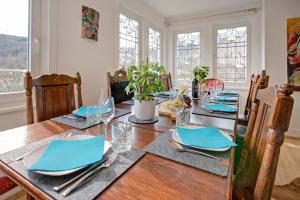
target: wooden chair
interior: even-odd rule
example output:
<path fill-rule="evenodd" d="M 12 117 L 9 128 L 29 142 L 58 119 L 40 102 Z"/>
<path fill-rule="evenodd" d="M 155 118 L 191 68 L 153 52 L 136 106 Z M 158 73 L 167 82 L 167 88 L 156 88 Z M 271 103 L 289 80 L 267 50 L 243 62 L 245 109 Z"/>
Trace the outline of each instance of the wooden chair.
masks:
<path fill-rule="evenodd" d="M 37 122 L 47 120 L 59 116 L 71 113 L 75 109 L 75 105 L 74 84 L 78 85 L 77 86 L 77 95 L 78 107 L 82 107 L 81 84 L 81 78 L 79 73 L 77 73 L 75 78 L 65 75 L 52 74 L 50 75 L 42 75 L 34 79 L 33 79 L 30 73 L 31 72 L 27 72 L 24 79 L 25 81 L 26 98 L 27 102 L 27 124 L 31 124 L 34 123 L 33 103 L 32 98 L 32 91 L 33 87 L 35 88 L 36 104 L 36 118 Z"/>
<path fill-rule="evenodd" d="M 275 178 L 278 161 L 279 157 L 280 149 L 284 139 L 284 134 L 288 129 L 293 107 L 294 99 L 290 96 L 293 92 L 292 86 L 287 85 L 283 85 L 279 90 L 275 87 L 259 90 L 257 96 L 256 101 L 252 102 L 249 118 L 249 122 L 246 133 L 245 142 L 242 153 L 242 157 L 239 163 L 238 169 L 234 180 L 233 199 L 242 199 L 267 200 L 271 199 L 272 190 Z"/>
<path fill-rule="evenodd" d="M 114 97 L 114 100 L 115 104 L 121 103 L 121 102 L 132 99 L 133 95 L 134 94 L 130 94 L 128 95 L 125 91 L 126 86 L 127 88 L 128 82 L 127 73 L 124 67 L 115 72 L 113 76 L 108 71 L 107 74 L 108 94 L 108 95 Z"/>
<path fill-rule="evenodd" d="M 164 91 L 168 91 L 173 87 L 172 84 L 172 80 L 171 73 L 167 73 L 169 74 L 165 74 L 161 76 L 161 80 L 162 80 L 164 87 Z"/>
<path fill-rule="evenodd" d="M 213 88 L 220 87 L 223 91 L 224 87 L 224 82 L 220 80 L 212 78 L 210 79 L 206 79 L 204 82 L 204 86 L 206 91 L 210 91 Z"/>
<path fill-rule="evenodd" d="M 238 124 L 242 125 L 247 126 L 248 122 L 248 117 L 253 98 L 252 98 L 254 95 L 254 88 L 256 84 L 260 84 L 259 85 L 258 89 L 264 89 L 268 87 L 269 77 L 266 73 L 266 71 L 264 70 L 262 70 L 261 74 L 256 76 L 253 74 L 252 74 L 250 82 L 250 86 L 248 92 L 247 99 L 244 111 L 244 114 L 239 115 L 238 122 Z M 254 98 L 255 100 L 255 97 Z"/>

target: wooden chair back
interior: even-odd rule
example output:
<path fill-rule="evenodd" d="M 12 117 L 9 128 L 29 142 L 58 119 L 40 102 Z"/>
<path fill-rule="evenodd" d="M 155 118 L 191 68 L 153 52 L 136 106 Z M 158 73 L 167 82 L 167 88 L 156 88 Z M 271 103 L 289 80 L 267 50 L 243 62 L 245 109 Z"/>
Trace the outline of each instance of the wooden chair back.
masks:
<path fill-rule="evenodd" d="M 77 86 L 77 95 L 78 107 L 82 106 L 81 85 L 81 77 L 79 73 L 77 73 L 75 78 L 63 74 L 61 75 L 56 74 L 46 75 L 42 75 L 34 79 L 33 79 L 30 73 L 31 72 L 27 72 L 24 79 L 25 81 L 26 98 L 27 102 L 27 124 L 31 124 L 34 123 L 33 103 L 32 98 L 32 91 L 33 87 L 35 88 L 36 104 L 36 116 L 37 122 L 39 122 L 53 118 L 59 116 L 71 113 L 75 109 L 75 105 L 74 84 L 78 85 Z"/>
<path fill-rule="evenodd" d="M 255 85 L 259 83 L 259 88 L 257 89 L 264 89 L 268 87 L 269 80 L 269 76 L 267 75 L 265 70 L 262 70 L 261 74 L 256 76 L 253 73 L 250 80 L 250 86 L 248 92 L 247 99 L 244 112 L 244 115 L 248 116 L 251 106 L 251 102 L 253 98 L 254 94 L 254 89 Z"/>
<path fill-rule="evenodd" d="M 204 82 L 204 84 L 205 90 L 209 91 L 213 89 L 213 88 L 220 87 L 223 91 L 224 87 L 224 82 L 220 80 L 212 78 L 210 79 L 206 79 Z"/>
<path fill-rule="evenodd" d="M 247 128 L 245 140 L 242 152 L 242 156 L 239 163 L 235 179 L 234 196 L 235 199 L 245 199 L 268 200 L 270 199 L 275 178 L 280 149 L 284 139 L 284 134 L 288 129 L 294 101 L 291 95 L 293 92 L 293 88 L 288 85 L 284 85 L 278 89 L 277 87 L 270 87 L 259 91 L 257 86 L 254 89 L 257 94 L 255 101 L 253 101 L 249 118 L 249 124 Z"/>
<path fill-rule="evenodd" d="M 114 101 L 116 104 L 130 99 L 133 97 L 133 94 L 127 95 L 125 91 L 124 90 L 128 83 L 127 73 L 124 67 L 114 72 L 114 76 L 113 74 L 112 76 L 110 72 L 107 72 L 107 77 L 108 91 L 108 95 L 114 97 Z"/>
<path fill-rule="evenodd" d="M 162 80 L 164 86 L 164 90 L 167 91 L 168 91 L 173 87 L 172 84 L 172 80 L 171 73 L 167 73 L 169 74 L 165 74 L 161 76 L 161 80 Z"/>

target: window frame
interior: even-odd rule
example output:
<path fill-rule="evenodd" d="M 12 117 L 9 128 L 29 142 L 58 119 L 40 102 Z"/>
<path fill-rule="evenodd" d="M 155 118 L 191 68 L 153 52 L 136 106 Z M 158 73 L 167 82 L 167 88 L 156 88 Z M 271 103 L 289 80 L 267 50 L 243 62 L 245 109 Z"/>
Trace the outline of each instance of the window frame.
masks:
<path fill-rule="evenodd" d="M 212 70 L 213 68 L 213 74 L 212 72 L 213 77 L 217 77 L 217 42 L 218 30 L 223 29 L 228 29 L 242 27 L 246 27 L 247 29 L 247 55 L 246 62 L 247 60 L 246 73 L 246 78 L 245 82 L 241 83 L 225 82 L 225 88 L 232 89 L 247 89 L 249 80 L 252 73 L 252 53 L 251 49 L 252 49 L 251 45 L 252 43 L 251 24 L 248 22 L 238 22 L 240 23 L 236 23 L 224 24 L 214 25 L 213 30 L 213 65 Z"/>
<path fill-rule="evenodd" d="M 143 31 L 142 27 L 141 18 L 137 15 L 136 15 L 125 8 L 124 7 L 120 7 L 116 17 L 117 18 L 116 23 L 116 45 L 117 53 L 115 57 L 116 57 L 116 62 L 115 60 L 116 64 L 117 62 L 116 69 L 120 69 L 122 66 L 120 63 L 120 16 L 121 14 L 136 21 L 138 23 L 138 27 L 139 35 L 138 33 L 139 38 L 138 43 L 138 54 L 139 52 L 138 59 L 138 65 L 141 63 L 143 50 L 142 51 L 143 35 Z"/>
<path fill-rule="evenodd" d="M 174 53 L 173 51 L 174 59 L 174 65 L 173 67 L 174 83 L 177 87 L 178 86 L 178 82 L 176 78 L 177 76 L 177 43 L 177 39 L 179 34 L 185 34 L 190 33 L 199 32 L 200 48 L 199 63 L 201 64 L 202 57 L 201 38 L 201 29 L 183 29 L 185 30 L 175 31 L 174 32 L 173 43 L 173 47 Z M 192 81 L 193 80 L 188 80 L 190 81 L 180 81 L 180 83 L 185 83 L 183 84 L 191 85 Z"/>

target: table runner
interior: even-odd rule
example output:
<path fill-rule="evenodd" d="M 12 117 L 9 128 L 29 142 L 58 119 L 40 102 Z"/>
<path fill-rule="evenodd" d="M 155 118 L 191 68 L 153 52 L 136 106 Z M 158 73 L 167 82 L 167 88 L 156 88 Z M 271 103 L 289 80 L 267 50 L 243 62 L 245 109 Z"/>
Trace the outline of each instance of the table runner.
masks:
<path fill-rule="evenodd" d="M 12 162 L 8 164 L 12 169 L 21 175 L 35 186 L 55 199 L 62 200 L 62 199 L 67 200 L 88 200 L 93 199 L 99 195 L 102 192 L 112 183 L 127 170 L 144 155 L 144 152 L 140 150 L 132 148 L 130 151 L 119 154 L 117 160 L 108 168 L 102 170 L 97 173 L 90 182 L 82 186 L 66 197 L 64 197 L 58 193 L 51 188 L 58 185 L 75 176 L 79 172 L 68 175 L 59 177 L 54 177 L 41 175 L 30 172 L 28 172 L 22 161 L 18 161 Z M 7 160 L 10 159 L 15 158 L 29 151 L 39 147 L 48 143 L 53 139 L 57 139 L 63 134 L 71 132 L 76 133 L 83 133 L 75 130 L 70 130 L 54 136 L 45 139 L 25 146 L 20 148 L 0 155 L 0 160 L 6 163 Z"/>
<path fill-rule="evenodd" d="M 215 156 L 222 159 L 222 161 L 220 161 L 204 156 L 187 152 L 179 152 L 168 143 L 168 140 L 172 138 L 171 131 L 167 131 L 169 132 L 163 134 L 155 139 L 151 144 L 144 148 L 144 151 L 178 162 L 200 169 L 204 170 L 217 175 L 225 177 L 228 175 L 228 170 L 229 166 L 227 164 L 230 157 L 230 150 L 224 152 L 220 152 L 202 151 Z"/>
<path fill-rule="evenodd" d="M 85 118 L 81 118 L 82 120 L 77 121 L 73 119 L 65 118 L 67 117 L 59 116 L 61 117 L 52 118 L 51 120 L 76 128 L 81 129 L 81 130 L 86 129 L 95 125 L 100 124 L 100 122 L 99 122 L 92 124 L 87 124 L 86 120 Z M 115 112 L 116 111 L 114 119 L 130 113 L 131 113 L 131 110 L 129 109 L 124 109 L 116 108 Z M 69 114 L 70 116 L 74 116 L 74 114 Z"/>
<path fill-rule="evenodd" d="M 237 112 L 233 113 L 229 113 L 215 112 L 210 112 L 207 110 L 203 108 L 199 105 L 197 106 L 193 106 L 192 109 L 192 114 L 202 115 L 206 116 L 215 117 L 221 118 L 228 119 L 236 120 L 237 118 Z"/>

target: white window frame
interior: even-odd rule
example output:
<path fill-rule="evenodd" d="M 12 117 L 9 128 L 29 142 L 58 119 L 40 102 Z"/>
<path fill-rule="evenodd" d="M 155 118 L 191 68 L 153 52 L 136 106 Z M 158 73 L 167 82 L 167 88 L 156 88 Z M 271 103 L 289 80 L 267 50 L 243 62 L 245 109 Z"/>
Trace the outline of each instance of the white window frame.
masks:
<path fill-rule="evenodd" d="M 247 65 L 246 69 L 247 71 L 246 75 L 246 79 L 244 83 L 238 83 L 226 82 L 225 84 L 225 88 L 232 89 L 247 89 L 248 87 L 248 82 L 249 82 L 252 71 L 252 66 L 251 62 L 252 56 L 252 50 L 251 52 L 252 46 L 251 48 L 252 41 L 251 26 L 249 22 L 241 22 L 239 23 L 223 24 L 214 26 L 214 31 L 213 54 L 213 77 L 217 77 L 217 42 L 218 30 L 221 29 L 227 29 L 241 27 L 247 27 Z"/>
<path fill-rule="evenodd" d="M 121 6 L 119 9 L 119 13 L 118 11 L 117 14 L 116 19 L 117 17 L 116 24 L 116 48 L 117 52 L 115 57 L 117 58 L 115 59 L 116 65 L 116 69 L 122 68 L 121 67 L 119 57 L 121 56 L 119 55 L 120 49 L 120 27 L 120 15 L 122 14 L 138 22 L 139 40 L 138 48 L 139 48 L 138 52 L 139 52 L 138 60 L 138 64 L 140 64 L 143 57 L 142 53 L 143 53 L 142 47 L 143 41 L 143 30 L 142 26 L 141 19 L 138 15 L 136 15 L 125 8 Z"/>
<path fill-rule="evenodd" d="M 41 15 L 40 11 L 41 7 L 41 0 L 29 0 L 29 8 L 28 41 L 28 69 L 34 77 L 39 74 L 41 69 L 39 65 L 40 60 L 39 55 L 39 40 L 38 40 L 40 33 L 40 21 Z M 12 112 L 21 111 L 26 109 L 25 104 L 26 97 L 25 96 L 25 90 L 23 91 L 6 93 L 0 94 L 0 114 L 8 113 Z M 34 24 L 34 26 L 31 25 Z"/>
<path fill-rule="evenodd" d="M 160 60 L 159 64 L 162 65 L 163 59 L 162 59 L 163 57 L 162 52 L 163 46 L 162 42 L 163 44 L 163 36 L 161 28 L 158 27 L 152 24 L 149 24 L 148 28 L 147 26 L 147 34 L 144 35 L 147 37 L 147 45 L 145 45 L 147 49 L 148 50 L 144 50 L 148 53 L 146 54 L 148 58 L 149 56 L 150 58 L 150 51 L 149 53 L 150 47 L 149 34 L 149 30 L 150 28 L 155 31 L 159 32 L 160 36 L 160 55 L 159 62 Z"/>
<path fill-rule="evenodd" d="M 201 33 L 201 29 L 183 29 L 185 30 L 176 31 L 174 32 L 173 43 L 173 48 L 174 62 L 173 71 L 174 79 L 174 83 L 177 87 L 178 85 L 178 83 L 176 78 L 177 76 L 177 43 L 177 38 L 179 34 L 183 34 L 195 32 L 199 32 L 200 34 L 199 41 L 200 39 L 200 56 L 199 54 L 200 63 L 201 65 L 202 56 L 202 52 L 201 43 L 202 45 L 201 38 L 202 40 Z M 188 84 L 186 85 L 190 86 L 192 82 L 192 80 L 188 81 L 185 81 L 184 84 Z M 181 83 L 183 83 L 182 81 Z"/>

